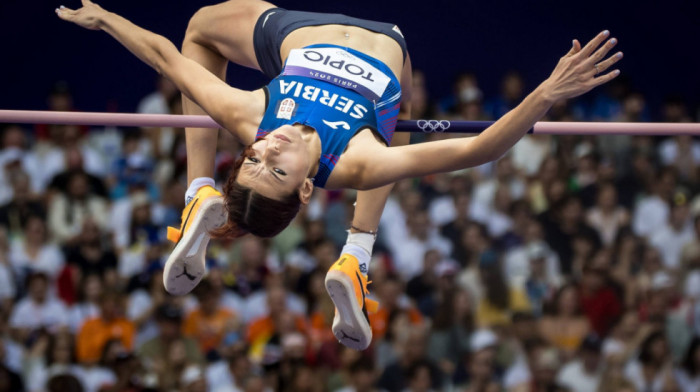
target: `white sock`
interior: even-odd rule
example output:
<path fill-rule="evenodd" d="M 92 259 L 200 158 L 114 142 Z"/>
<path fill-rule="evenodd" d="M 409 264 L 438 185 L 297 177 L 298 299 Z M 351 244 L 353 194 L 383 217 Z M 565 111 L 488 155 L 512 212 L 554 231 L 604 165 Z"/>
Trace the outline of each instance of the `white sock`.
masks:
<path fill-rule="evenodd" d="M 349 254 L 357 258 L 359 263 L 359 267 L 364 276 L 367 277 L 368 272 L 371 259 L 372 251 L 375 240 L 375 235 L 364 233 L 352 233 L 348 231 L 348 237 L 346 243 L 341 252 L 341 254 Z"/>
<path fill-rule="evenodd" d="M 213 178 L 205 177 L 198 177 L 193 180 L 190 184 L 187 190 L 185 195 L 185 199 L 186 205 L 194 198 L 196 194 L 199 189 L 205 186 L 209 186 L 213 187 L 215 186 L 215 182 Z"/>

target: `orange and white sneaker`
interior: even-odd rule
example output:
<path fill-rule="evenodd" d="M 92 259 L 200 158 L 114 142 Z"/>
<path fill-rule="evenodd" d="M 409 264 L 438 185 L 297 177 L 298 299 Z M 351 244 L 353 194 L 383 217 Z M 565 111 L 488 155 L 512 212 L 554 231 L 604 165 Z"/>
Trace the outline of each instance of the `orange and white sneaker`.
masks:
<path fill-rule="evenodd" d="M 210 238 L 208 232 L 221 226 L 226 222 L 227 218 L 223 197 L 220 192 L 210 186 L 204 186 L 198 190 L 194 198 L 188 203 L 183 211 L 180 229 L 168 227 L 167 238 L 176 244 L 166 262 L 164 269 L 163 281 L 166 290 L 173 295 L 183 295 L 189 293 L 201 280 L 204 276 L 206 271 L 205 262 L 206 249 Z"/>
<path fill-rule="evenodd" d="M 333 333 L 340 343 L 355 350 L 364 350 L 370 345 L 372 338 L 372 332 L 369 322 L 368 312 L 373 313 L 377 311 L 378 306 L 377 302 L 367 298 L 368 292 L 367 287 L 369 283 L 360 270 L 357 258 L 348 254 L 342 254 L 329 270 L 325 279 L 326 289 L 335 305 L 336 311 L 332 327 Z"/>

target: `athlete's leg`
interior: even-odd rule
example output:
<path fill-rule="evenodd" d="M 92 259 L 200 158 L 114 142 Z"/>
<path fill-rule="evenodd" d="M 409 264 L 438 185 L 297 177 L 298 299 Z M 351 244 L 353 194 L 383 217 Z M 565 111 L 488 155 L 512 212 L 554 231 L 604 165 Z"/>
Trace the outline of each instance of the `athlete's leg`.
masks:
<path fill-rule="evenodd" d="M 336 307 L 336 313 L 332 327 L 334 335 L 343 344 L 353 349 L 364 350 L 371 344 L 372 334 L 367 313 L 376 308 L 376 304 L 365 299 L 368 284 L 367 275 L 374 239 L 371 234 L 360 233 L 352 228 L 339 259 L 331 268 L 326 276 L 325 285 Z M 352 225 L 362 231 L 375 232 L 378 228 L 381 215 L 393 185 L 389 185 L 372 190 L 358 192 Z M 401 74 L 402 99 L 398 119 L 410 119 L 412 74 L 410 58 L 407 57 Z M 397 133 L 392 140 L 392 146 L 409 144 L 410 133 Z"/>
<path fill-rule="evenodd" d="M 360 191 L 357 195 L 357 203 L 352 222 L 353 226 L 364 231 L 376 231 L 387 199 L 391 192 L 393 184 L 367 191 Z M 410 59 L 407 55 L 402 72 L 400 83 L 401 83 L 402 95 L 400 110 L 398 117 L 399 120 L 409 120 L 411 116 L 411 107 L 412 69 Z M 392 139 L 391 146 L 400 146 L 409 144 L 410 138 L 410 133 L 396 133 Z M 358 230 L 351 229 L 351 233 Z"/>
<path fill-rule="evenodd" d="M 168 238 L 176 244 L 165 265 L 163 278 L 165 287 L 170 293 L 179 295 L 187 293 L 195 287 L 205 274 L 205 253 L 210 238 L 208 234 L 211 230 L 221 226 L 227 218 L 221 194 L 213 188 L 214 184 L 213 178 L 218 133 L 218 129 L 196 128 L 186 128 L 186 139 L 188 175 L 187 205 L 182 215 L 181 229 L 168 228 Z M 232 0 L 225 3 L 202 8 L 191 18 L 182 47 L 182 54 L 199 63 L 222 80 L 225 79 L 228 60 L 245 66 L 257 68 L 253 46 L 253 34 L 255 24 L 260 14 L 273 5 L 257 0 Z M 199 106 L 183 95 L 183 114 L 206 114 Z"/>

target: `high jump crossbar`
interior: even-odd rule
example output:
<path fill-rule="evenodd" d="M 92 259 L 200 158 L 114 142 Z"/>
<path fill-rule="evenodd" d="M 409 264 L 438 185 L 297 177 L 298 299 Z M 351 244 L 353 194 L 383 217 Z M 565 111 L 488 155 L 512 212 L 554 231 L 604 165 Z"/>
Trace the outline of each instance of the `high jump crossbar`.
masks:
<path fill-rule="evenodd" d="M 142 127 L 164 127 L 223 128 L 210 117 L 201 115 L 182 115 L 82 112 L 37 111 L 23 110 L 0 110 L 0 123 L 37 124 Z M 588 122 L 538 122 L 528 133 L 559 135 L 609 135 L 613 134 L 636 135 L 700 135 L 700 123 L 656 123 Z M 406 120 L 397 122 L 395 132 L 450 133 L 480 133 L 495 122 L 492 121 Z"/>

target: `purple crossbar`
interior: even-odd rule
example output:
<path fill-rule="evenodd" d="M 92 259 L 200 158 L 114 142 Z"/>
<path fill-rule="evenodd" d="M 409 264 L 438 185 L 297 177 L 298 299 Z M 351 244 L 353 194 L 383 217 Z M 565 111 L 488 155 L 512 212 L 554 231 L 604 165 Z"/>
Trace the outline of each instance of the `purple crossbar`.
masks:
<path fill-rule="evenodd" d="M 207 116 L 193 115 L 172 115 L 117 113 L 37 111 L 16 110 L 0 110 L 0 123 L 47 124 L 146 127 L 172 127 L 221 128 L 214 120 Z M 536 134 L 569 135 L 606 135 L 615 134 L 638 135 L 700 135 L 700 123 L 625 123 L 603 122 L 538 122 L 530 132 Z M 455 133 L 480 133 L 494 122 L 488 121 L 411 120 L 397 122 L 396 132 Z"/>

